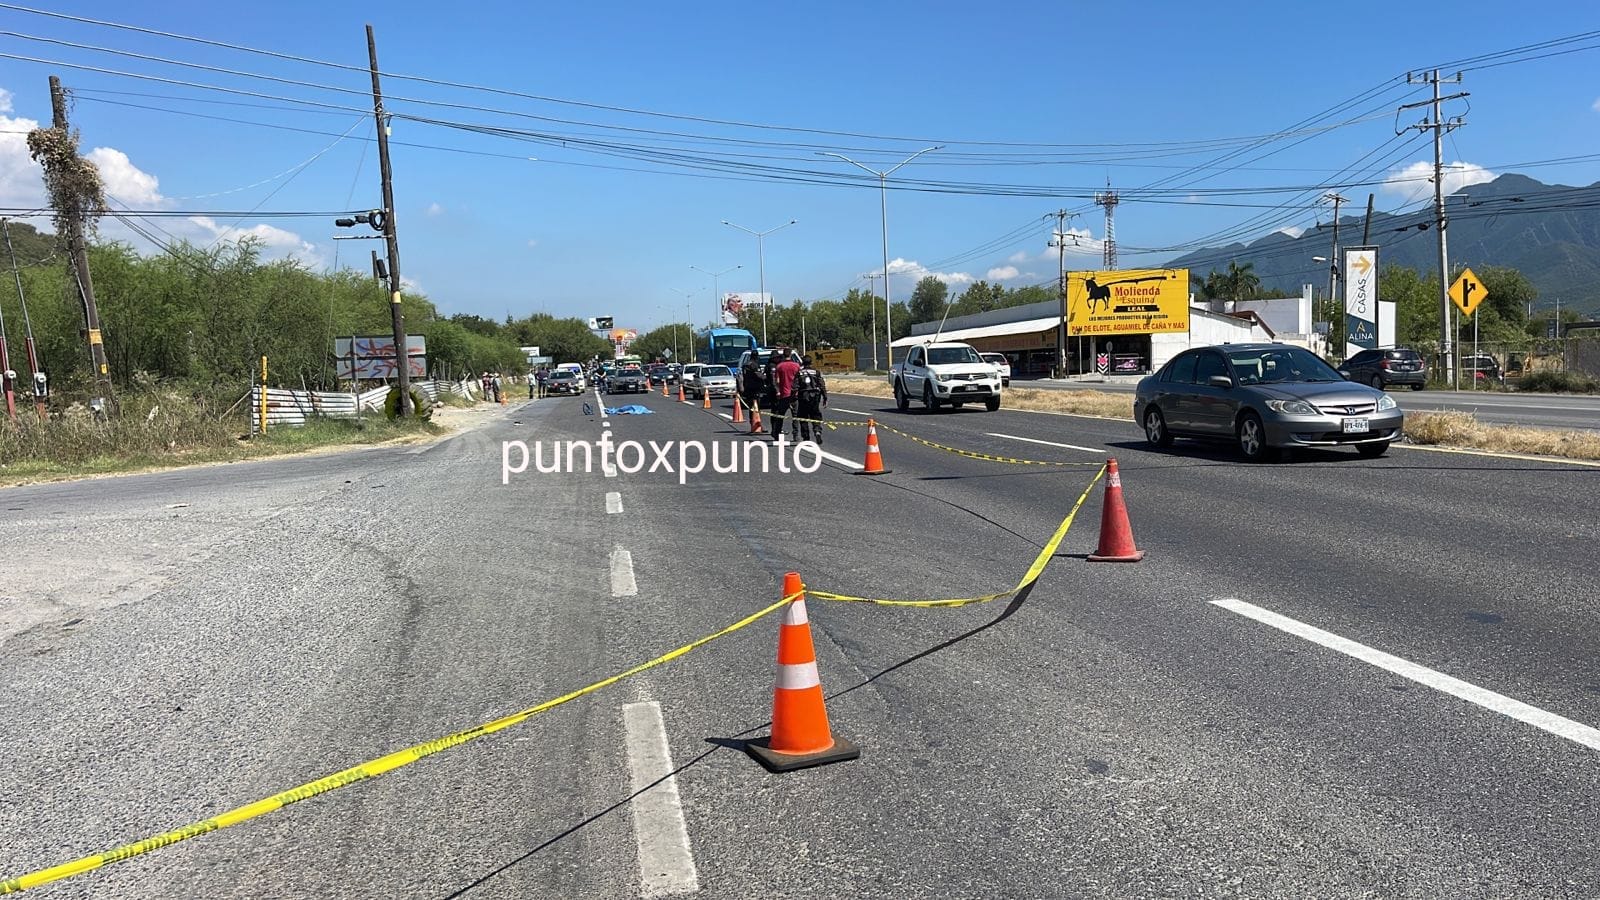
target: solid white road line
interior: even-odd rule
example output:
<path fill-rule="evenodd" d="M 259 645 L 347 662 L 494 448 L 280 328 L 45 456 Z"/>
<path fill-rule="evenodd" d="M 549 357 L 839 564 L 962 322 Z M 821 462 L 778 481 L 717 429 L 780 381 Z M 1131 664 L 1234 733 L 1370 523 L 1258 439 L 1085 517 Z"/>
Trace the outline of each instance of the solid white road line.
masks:
<path fill-rule="evenodd" d="M 673 765 L 659 704 L 652 701 L 629 703 L 622 708 L 633 795 L 631 806 L 641 879 L 641 895 L 646 898 L 695 893 L 700 888 L 675 779 Z"/>
<path fill-rule="evenodd" d="M 611 592 L 614 597 L 635 596 L 638 592 L 631 553 L 619 547 L 613 550 L 610 556 L 610 574 Z"/>
<path fill-rule="evenodd" d="M 1095 448 L 1012 435 L 997 433 L 984 433 L 988 436 L 1037 444 L 1062 448 L 1078 450 L 1096 454 L 1103 454 L 1107 451 L 1103 448 Z"/>
<path fill-rule="evenodd" d="M 1344 654 L 1423 685 L 1541 729 L 1594 750 L 1600 750 L 1600 730 L 1497 693 L 1243 601 L 1235 599 L 1209 601 L 1214 605 Z"/>
<path fill-rule="evenodd" d="M 619 514 L 623 512 L 623 507 L 620 492 L 609 492 L 605 495 L 606 507 L 607 514 Z"/>
<path fill-rule="evenodd" d="M 848 459 L 818 448 L 818 451 L 822 457 L 836 463 L 853 469 L 860 470 L 864 468 L 864 465 Z"/>
<path fill-rule="evenodd" d="M 831 411 L 866 417 L 872 417 L 877 414 L 860 411 L 836 407 L 828 407 Z"/>

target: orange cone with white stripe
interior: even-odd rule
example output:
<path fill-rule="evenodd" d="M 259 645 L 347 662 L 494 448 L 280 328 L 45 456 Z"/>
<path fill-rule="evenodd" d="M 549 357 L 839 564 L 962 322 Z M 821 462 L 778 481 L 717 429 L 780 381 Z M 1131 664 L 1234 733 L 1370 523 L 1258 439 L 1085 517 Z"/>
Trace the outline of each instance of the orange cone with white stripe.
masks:
<path fill-rule="evenodd" d="M 875 427 L 875 420 L 869 418 L 867 435 L 866 452 L 863 469 L 859 474 L 870 475 L 877 475 L 890 474 L 883 462 Z"/>
<path fill-rule="evenodd" d="M 708 410 L 712 409 L 712 405 L 709 394 L 709 390 L 701 392 L 703 401 L 702 408 Z"/>
<path fill-rule="evenodd" d="M 680 402 L 684 402 L 686 401 L 683 384 L 680 381 L 678 389 L 678 393 L 677 400 Z"/>
<path fill-rule="evenodd" d="M 662 396 L 665 398 L 669 398 L 669 395 L 667 381 L 663 378 L 662 385 Z"/>
<path fill-rule="evenodd" d="M 1105 491 L 1100 535 L 1097 551 L 1086 559 L 1093 562 L 1138 562 L 1146 553 L 1136 547 L 1122 494 L 1122 485 L 1116 459 L 1110 458 L 1107 462 L 1107 481 Z"/>
<path fill-rule="evenodd" d="M 800 576 L 791 571 L 784 576 L 784 596 L 792 599 L 785 608 L 779 634 L 778 663 L 770 737 L 747 742 L 746 750 L 770 771 L 777 773 L 854 759 L 861 755 L 858 747 L 832 735 L 826 713 Z"/>
<path fill-rule="evenodd" d="M 750 427 L 749 434 L 759 434 L 764 433 L 760 411 L 759 404 L 753 404 L 751 408 Z"/>
<path fill-rule="evenodd" d="M 742 424 L 744 421 L 742 410 L 742 404 L 740 396 L 736 394 L 734 396 L 734 413 L 731 422 L 735 424 Z"/>

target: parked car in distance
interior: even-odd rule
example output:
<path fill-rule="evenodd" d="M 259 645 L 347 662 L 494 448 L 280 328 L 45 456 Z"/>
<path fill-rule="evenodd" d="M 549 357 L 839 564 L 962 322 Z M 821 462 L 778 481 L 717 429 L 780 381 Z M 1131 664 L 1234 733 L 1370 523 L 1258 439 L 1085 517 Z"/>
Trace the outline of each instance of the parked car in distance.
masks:
<path fill-rule="evenodd" d="M 757 358 L 758 365 L 767 369 L 770 376 L 770 369 L 776 348 L 759 348 L 754 350 L 747 350 L 742 352 L 738 361 L 732 368 L 735 375 L 736 387 L 741 394 L 746 392 L 743 385 L 743 372 L 745 366 L 753 355 Z"/>
<path fill-rule="evenodd" d="M 907 411 L 912 400 L 919 398 L 928 412 L 936 411 L 946 404 L 958 409 L 967 402 L 983 402 L 989 412 L 997 411 L 1001 405 L 1001 375 L 993 364 L 983 361 L 970 345 L 958 342 L 942 342 L 911 346 L 893 367 L 888 376 L 899 412 Z"/>
<path fill-rule="evenodd" d="M 707 395 L 714 397 L 731 397 L 736 389 L 736 381 L 732 372 L 727 366 L 721 365 L 703 364 L 697 371 L 691 386 L 686 389 L 697 398 Z"/>
<path fill-rule="evenodd" d="M 672 376 L 671 372 L 665 364 L 655 364 L 645 368 L 650 385 L 659 385 L 668 383 L 672 380 Z"/>
<path fill-rule="evenodd" d="M 680 382 L 686 392 L 691 388 L 696 374 L 705 364 L 699 363 L 687 363 L 682 366 L 680 373 Z"/>
<path fill-rule="evenodd" d="M 1002 386 L 1009 386 L 1012 374 L 1012 369 L 1009 359 L 1003 354 L 996 352 L 982 352 L 979 357 L 984 361 L 995 365 L 1000 373 Z"/>
<path fill-rule="evenodd" d="M 636 366 L 626 366 L 615 370 L 604 380 L 604 389 L 606 393 L 646 393 L 649 389 L 649 381 L 643 370 Z"/>
<path fill-rule="evenodd" d="M 1351 381 L 1369 385 L 1379 390 L 1385 390 L 1394 385 L 1408 386 L 1413 390 L 1423 390 L 1427 376 L 1427 364 L 1417 350 L 1405 348 L 1362 350 L 1346 360 L 1337 370 L 1340 375 Z"/>
<path fill-rule="evenodd" d="M 569 369 L 557 369 L 550 372 L 547 377 L 546 384 L 547 394 L 570 394 L 574 395 L 582 393 L 584 389 L 580 377 Z"/>
<path fill-rule="evenodd" d="M 1176 437 L 1235 442 L 1243 455 L 1252 462 L 1272 459 L 1283 448 L 1354 446 L 1362 457 L 1380 457 L 1402 433 L 1403 413 L 1392 396 L 1366 385 L 1346 380 L 1317 355 L 1303 348 L 1273 342 L 1196 348 L 1181 353 L 1137 385 L 1133 413 L 1150 443 L 1165 448 Z"/>
<path fill-rule="evenodd" d="M 1464 355 L 1461 360 L 1461 371 L 1463 379 L 1472 379 L 1479 385 L 1490 383 L 1503 383 L 1505 379 L 1498 363 L 1493 356 L 1485 355 Z"/>

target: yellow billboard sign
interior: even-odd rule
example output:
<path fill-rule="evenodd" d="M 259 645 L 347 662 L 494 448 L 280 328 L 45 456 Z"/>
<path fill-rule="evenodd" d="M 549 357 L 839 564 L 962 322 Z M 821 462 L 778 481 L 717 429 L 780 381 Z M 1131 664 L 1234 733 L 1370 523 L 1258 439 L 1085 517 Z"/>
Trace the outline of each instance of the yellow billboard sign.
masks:
<path fill-rule="evenodd" d="M 1189 269 L 1155 269 L 1078 272 L 1068 272 L 1068 333 L 1072 336 L 1088 336 L 1185 332 L 1189 331 Z"/>

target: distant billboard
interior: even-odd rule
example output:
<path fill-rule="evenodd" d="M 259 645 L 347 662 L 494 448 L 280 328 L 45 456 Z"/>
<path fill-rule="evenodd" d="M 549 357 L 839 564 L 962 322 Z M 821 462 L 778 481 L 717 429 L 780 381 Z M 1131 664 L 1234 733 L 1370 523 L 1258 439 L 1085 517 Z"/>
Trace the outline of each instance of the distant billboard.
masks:
<path fill-rule="evenodd" d="M 721 297 L 721 323 L 725 325 L 736 325 L 740 320 L 740 316 L 747 310 L 760 310 L 764 304 L 768 307 L 773 306 L 771 293 L 751 292 L 727 293 Z"/>
<path fill-rule="evenodd" d="M 1087 336 L 1189 332 L 1189 269 L 1156 269 L 1076 272 L 1068 272 L 1068 334 L 1074 336 Z"/>

